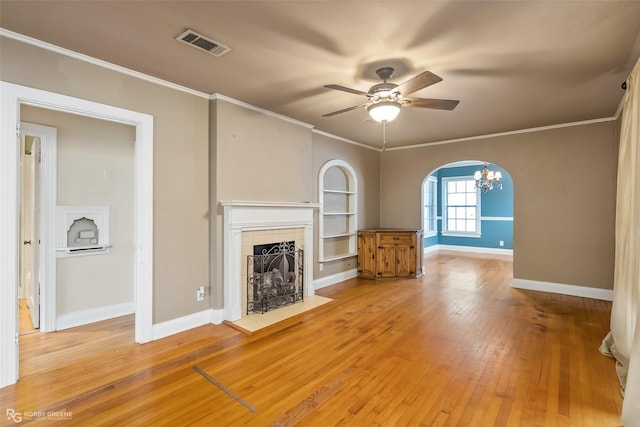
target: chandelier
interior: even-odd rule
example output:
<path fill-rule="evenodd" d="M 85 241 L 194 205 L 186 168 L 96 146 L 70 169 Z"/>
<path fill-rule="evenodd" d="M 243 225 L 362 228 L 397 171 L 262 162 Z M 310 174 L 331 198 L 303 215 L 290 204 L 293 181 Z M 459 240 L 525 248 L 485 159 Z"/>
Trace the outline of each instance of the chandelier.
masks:
<path fill-rule="evenodd" d="M 502 184 L 501 182 L 502 176 L 500 171 L 490 171 L 486 162 L 481 172 L 480 169 L 474 173 L 474 178 L 476 181 L 476 187 L 480 189 L 485 193 L 491 190 L 495 187 L 501 189 L 502 189 Z"/>

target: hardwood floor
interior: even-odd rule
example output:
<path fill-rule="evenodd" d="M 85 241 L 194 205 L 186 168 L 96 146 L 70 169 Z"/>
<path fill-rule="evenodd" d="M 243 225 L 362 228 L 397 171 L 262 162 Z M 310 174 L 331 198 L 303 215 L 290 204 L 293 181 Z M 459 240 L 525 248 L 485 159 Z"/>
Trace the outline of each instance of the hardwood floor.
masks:
<path fill-rule="evenodd" d="M 19 334 L 27 334 L 37 332 L 37 329 L 34 328 L 33 325 L 26 299 L 21 299 L 18 301 L 19 311 Z"/>
<path fill-rule="evenodd" d="M 208 325 L 144 345 L 133 344 L 133 320 L 131 316 L 49 334 L 33 334 L 20 337 L 21 378 L 16 385 L 1 389 L 2 426 L 9 422 L 4 412 L 9 409 L 29 415 L 27 411 L 55 412 L 58 416 L 39 421 L 72 425 L 339 426 L 406 426 L 618 426 L 622 402 L 612 359 L 599 354 L 598 348 L 609 327 L 610 302 L 514 289 L 510 287 L 512 267 L 510 258 L 490 258 L 442 253 L 426 257 L 426 274 L 418 279 L 380 282 L 354 279 L 317 291 L 333 301 L 249 336 L 226 325 Z"/>

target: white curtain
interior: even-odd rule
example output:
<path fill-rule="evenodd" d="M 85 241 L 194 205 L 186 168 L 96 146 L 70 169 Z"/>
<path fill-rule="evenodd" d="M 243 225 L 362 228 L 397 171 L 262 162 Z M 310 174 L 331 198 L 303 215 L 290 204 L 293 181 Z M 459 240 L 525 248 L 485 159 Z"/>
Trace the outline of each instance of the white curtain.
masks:
<path fill-rule="evenodd" d="M 617 187 L 615 261 L 614 274 L 614 295 L 611 319 L 611 331 L 603 341 L 601 352 L 616 357 L 616 368 L 620 381 L 624 398 L 622 416 L 622 421 L 625 426 L 640 426 L 640 239 L 640 59 L 627 80 L 627 91 L 624 98 L 620 138 Z"/>

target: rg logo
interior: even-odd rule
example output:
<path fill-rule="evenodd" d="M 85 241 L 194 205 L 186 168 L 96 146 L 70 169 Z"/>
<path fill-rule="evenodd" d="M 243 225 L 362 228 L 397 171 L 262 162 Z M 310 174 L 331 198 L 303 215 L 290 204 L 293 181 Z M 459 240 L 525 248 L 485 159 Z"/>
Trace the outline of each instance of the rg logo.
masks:
<path fill-rule="evenodd" d="M 20 423 L 22 420 L 22 414 L 19 412 L 17 412 L 13 409 L 10 408 L 6 410 L 6 413 L 7 419 L 17 423 Z"/>

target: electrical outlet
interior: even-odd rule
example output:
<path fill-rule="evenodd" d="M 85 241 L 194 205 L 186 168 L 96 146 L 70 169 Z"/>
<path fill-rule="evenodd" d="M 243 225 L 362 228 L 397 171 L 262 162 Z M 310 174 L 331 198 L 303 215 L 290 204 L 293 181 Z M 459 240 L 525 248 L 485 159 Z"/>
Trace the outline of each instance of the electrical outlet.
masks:
<path fill-rule="evenodd" d="M 499 246 L 503 247 L 504 245 L 504 241 L 502 240 L 499 241 Z"/>
<path fill-rule="evenodd" d="M 196 300 L 199 301 L 203 301 L 205 292 L 204 286 L 202 286 L 198 288 L 196 294 Z"/>
<path fill-rule="evenodd" d="M 324 264 L 322 263 L 320 263 L 319 266 L 319 271 L 323 271 Z"/>

